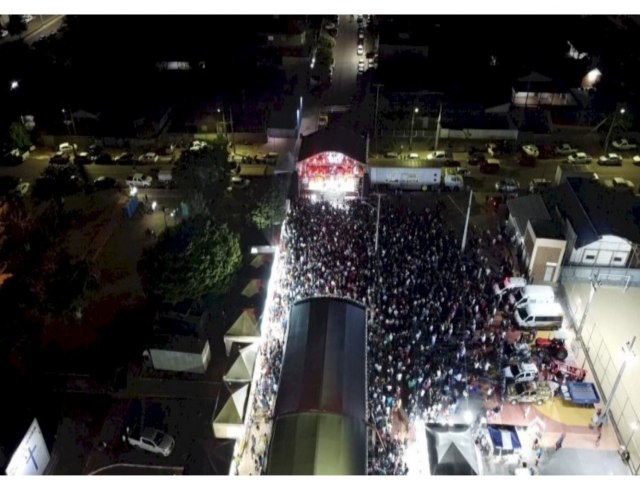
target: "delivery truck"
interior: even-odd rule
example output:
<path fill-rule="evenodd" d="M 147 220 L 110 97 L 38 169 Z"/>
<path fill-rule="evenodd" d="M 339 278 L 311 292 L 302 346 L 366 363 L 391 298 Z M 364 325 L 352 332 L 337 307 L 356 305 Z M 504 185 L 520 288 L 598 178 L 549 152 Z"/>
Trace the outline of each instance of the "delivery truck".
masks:
<path fill-rule="evenodd" d="M 443 189 L 456 191 L 464 188 L 464 181 L 462 176 L 447 169 L 437 168 L 413 168 L 391 167 L 376 167 L 370 168 L 370 175 L 371 183 L 375 185 L 384 185 L 388 187 L 403 190 L 422 190 L 422 191 Z"/>

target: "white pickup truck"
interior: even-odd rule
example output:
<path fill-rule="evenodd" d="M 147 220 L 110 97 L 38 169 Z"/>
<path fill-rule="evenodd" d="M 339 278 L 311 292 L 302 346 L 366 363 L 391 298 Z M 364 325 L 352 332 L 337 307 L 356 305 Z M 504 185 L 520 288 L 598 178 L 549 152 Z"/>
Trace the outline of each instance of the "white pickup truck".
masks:
<path fill-rule="evenodd" d="M 172 453 L 175 443 L 173 437 L 154 428 L 145 428 L 141 430 L 139 425 L 132 428 L 127 427 L 125 433 L 122 437 L 124 443 L 128 443 L 133 446 L 149 452 L 159 454 L 167 457 Z"/>

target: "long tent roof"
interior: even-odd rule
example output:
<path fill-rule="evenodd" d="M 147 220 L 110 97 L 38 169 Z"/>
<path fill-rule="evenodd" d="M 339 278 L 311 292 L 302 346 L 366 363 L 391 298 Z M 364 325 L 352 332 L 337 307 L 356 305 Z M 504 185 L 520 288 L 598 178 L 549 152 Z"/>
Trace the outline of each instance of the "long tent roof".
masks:
<path fill-rule="evenodd" d="M 366 475 L 366 424 L 360 420 L 335 414 L 307 412 L 288 415 L 276 419 L 267 466 L 267 475 Z"/>
<path fill-rule="evenodd" d="M 339 475 L 366 475 L 367 448 L 365 364 L 366 348 L 366 310 L 352 301 L 323 297 L 305 300 L 295 303 L 290 312 L 289 327 L 277 400 L 274 414 L 275 418 L 267 468 L 269 474 L 286 475 L 332 474 Z"/>
<path fill-rule="evenodd" d="M 288 335 L 275 411 L 275 417 L 287 414 L 305 411 L 331 412 L 350 416 L 366 421 L 365 361 L 366 341 L 366 324 L 364 308 L 352 302 L 330 298 L 315 298 L 296 303 L 291 310 Z"/>
<path fill-rule="evenodd" d="M 430 424 L 426 427 L 428 446 L 428 451 L 432 475 L 479 475 L 479 469 L 473 439 L 468 425 L 455 425 L 449 426 Z"/>

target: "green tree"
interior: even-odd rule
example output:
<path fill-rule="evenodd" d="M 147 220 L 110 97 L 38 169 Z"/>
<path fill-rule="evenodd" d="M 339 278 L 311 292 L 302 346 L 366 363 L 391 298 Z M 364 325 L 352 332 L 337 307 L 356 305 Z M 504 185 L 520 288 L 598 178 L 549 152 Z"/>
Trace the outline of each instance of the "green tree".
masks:
<path fill-rule="evenodd" d="M 146 293 L 151 298 L 158 298 L 171 303 L 176 303 L 188 298 L 196 299 L 207 293 L 222 293 L 226 291 L 242 260 L 238 235 L 230 231 L 226 224 L 218 224 L 212 220 L 199 215 L 186 220 L 177 226 L 164 232 L 156 245 L 144 253 L 138 267 Z"/>
<path fill-rule="evenodd" d="M 173 178 L 178 188 L 187 194 L 188 200 L 193 209 L 195 205 L 195 213 L 209 213 L 208 199 L 214 198 L 209 194 L 222 190 L 225 186 L 229 170 L 228 153 L 226 140 L 216 143 L 208 148 L 197 152 L 185 151 L 173 170 Z"/>
<path fill-rule="evenodd" d="M 33 188 L 33 196 L 41 200 L 55 200 L 60 203 L 62 198 L 79 192 L 82 186 L 77 166 L 73 165 L 67 165 L 63 167 L 50 166 L 45 169 L 40 177 L 36 181 Z"/>
<path fill-rule="evenodd" d="M 32 144 L 31 139 L 29 133 L 24 125 L 20 122 L 15 121 L 11 123 L 10 128 L 9 136 L 14 147 L 23 150 L 27 150 Z"/>
<path fill-rule="evenodd" d="M 18 35 L 23 32 L 26 31 L 27 27 L 21 15 L 9 15 L 9 21 L 7 27 L 8 32 L 12 35 Z"/>
<path fill-rule="evenodd" d="M 274 185 L 268 189 L 250 214 L 251 221 L 255 224 L 258 229 L 264 230 L 283 221 L 285 216 L 285 196 L 283 192 L 277 185 Z"/>

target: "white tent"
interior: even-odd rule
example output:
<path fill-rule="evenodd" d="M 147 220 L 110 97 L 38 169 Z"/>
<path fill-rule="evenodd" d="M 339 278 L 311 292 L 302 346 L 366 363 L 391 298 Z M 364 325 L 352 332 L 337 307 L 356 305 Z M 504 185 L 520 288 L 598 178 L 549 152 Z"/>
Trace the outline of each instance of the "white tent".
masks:
<path fill-rule="evenodd" d="M 236 320 L 226 333 L 224 336 L 226 355 L 229 356 L 233 342 L 242 343 L 253 343 L 258 341 L 260 337 L 260 332 L 257 325 L 255 309 L 244 309 L 240 316 Z"/>
<path fill-rule="evenodd" d="M 252 279 L 245 287 L 241 294 L 244 296 L 250 298 L 261 292 L 263 284 L 262 280 L 258 279 Z"/>
<path fill-rule="evenodd" d="M 243 432 L 243 421 L 245 405 L 248 394 L 249 385 L 246 385 L 241 388 L 232 394 L 214 420 L 212 424 L 214 436 L 217 438 L 236 439 L 240 438 Z"/>
<path fill-rule="evenodd" d="M 223 380 L 228 383 L 246 383 L 251 381 L 259 346 L 256 342 L 246 347 L 240 349 L 238 357 L 223 377 Z"/>

